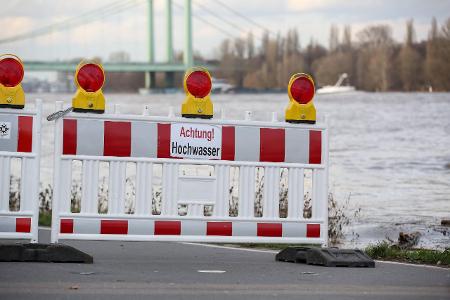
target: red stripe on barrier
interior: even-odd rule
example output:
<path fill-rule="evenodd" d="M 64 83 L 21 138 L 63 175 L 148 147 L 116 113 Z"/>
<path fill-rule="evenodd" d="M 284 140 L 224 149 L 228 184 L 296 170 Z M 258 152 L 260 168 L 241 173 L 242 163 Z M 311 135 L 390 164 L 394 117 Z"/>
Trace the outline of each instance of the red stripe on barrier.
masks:
<path fill-rule="evenodd" d="M 257 236 L 272 237 L 281 237 L 282 235 L 282 224 L 280 223 L 257 223 Z"/>
<path fill-rule="evenodd" d="M 207 222 L 207 230 L 206 234 L 208 235 L 219 236 L 232 236 L 232 222 Z"/>
<path fill-rule="evenodd" d="M 157 157 L 160 158 L 170 158 L 170 136 L 171 126 L 170 124 L 166 124 L 158 123 L 158 130 L 158 134 Z"/>
<path fill-rule="evenodd" d="M 17 152 L 32 152 L 32 148 L 33 128 L 33 117 L 29 116 L 19 116 L 18 119 L 18 139 Z"/>
<path fill-rule="evenodd" d="M 61 219 L 60 222 L 60 233 L 73 234 L 73 231 L 74 223 L 73 219 Z"/>
<path fill-rule="evenodd" d="M 223 126 L 222 129 L 222 150 L 221 159 L 223 160 L 227 160 L 234 161 L 235 157 L 235 127 L 233 126 Z"/>
<path fill-rule="evenodd" d="M 307 224 L 307 230 L 306 234 L 307 238 L 320 238 L 320 224 Z"/>
<path fill-rule="evenodd" d="M 16 218 L 16 232 L 29 233 L 31 232 L 31 218 Z"/>
<path fill-rule="evenodd" d="M 104 121 L 104 156 L 130 157 L 131 152 L 131 122 Z"/>
<path fill-rule="evenodd" d="M 103 234 L 128 234 L 128 221 L 126 220 L 101 220 L 101 228 L 100 233 Z"/>
<path fill-rule="evenodd" d="M 155 235 L 180 235 L 181 233 L 181 221 L 155 221 L 154 232 Z"/>
<path fill-rule="evenodd" d="M 285 130 L 283 129 L 264 128 L 260 128 L 260 161 L 269 162 L 283 162 L 285 158 Z"/>
<path fill-rule="evenodd" d="M 309 163 L 312 164 L 321 164 L 321 157 L 322 147 L 321 149 L 322 141 L 322 133 L 323 132 L 319 131 L 310 130 L 309 133 Z"/>
<path fill-rule="evenodd" d="M 77 120 L 75 119 L 64 119 L 63 122 L 63 154 L 68 155 L 76 155 L 77 143 Z"/>

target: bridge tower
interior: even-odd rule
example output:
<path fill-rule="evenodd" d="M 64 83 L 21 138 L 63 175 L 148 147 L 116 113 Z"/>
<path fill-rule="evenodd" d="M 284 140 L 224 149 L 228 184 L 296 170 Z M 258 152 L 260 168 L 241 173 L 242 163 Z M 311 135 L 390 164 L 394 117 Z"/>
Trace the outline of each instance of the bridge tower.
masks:
<path fill-rule="evenodd" d="M 183 55 L 183 63 L 186 70 L 193 66 L 192 30 L 192 0 L 185 0 L 184 21 L 185 39 Z M 165 63 L 170 64 L 168 65 L 174 64 L 173 39 L 172 12 L 172 0 L 165 0 L 165 44 L 166 48 Z M 148 0 L 148 63 L 152 64 L 155 63 L 155 52 L 154 29 L 154 19 L 153 0 Z M 145 72 L 145 89 L 149 89 L 155 87 L 155 72 Z M 169 87 L 174 87 L 174 78 L 175 72 L 165 72 L 166 86 Z"/>
<path fill-rule="evenodd" d="M 172 0 L 165 0 L 165 14 L 166 28 L 165 26 L 166 32 L 166 62 L 171 65 L 174 61 L 173 45 L 172 24 Z M 174 85 L 174 81 L 175 73 L 173 72 L 166 72 L 165 75 L 165 83 L 166 87 L 173 87 Z"/>
<path fill-rule="evenodd" d="M 151 64 L 155 63 L 154 58 L 154 21 L 153 4 L 153 0 L 148 0 L 148 55 L 148 62 Z M 156 82 L 155 73 L 153 72 L 145 72 L 145 89 L 149 89 L 155 86 L 155 80 Z"/>

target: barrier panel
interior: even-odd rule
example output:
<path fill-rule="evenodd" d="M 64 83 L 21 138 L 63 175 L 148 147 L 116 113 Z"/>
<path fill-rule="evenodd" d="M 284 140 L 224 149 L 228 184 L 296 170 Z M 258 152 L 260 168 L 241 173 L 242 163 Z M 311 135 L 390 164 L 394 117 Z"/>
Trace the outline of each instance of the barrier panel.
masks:
<path fill-rule="evenodd" d="M 143 115 L 106 114 L 102 115 L 71 113 L 56 121 L 55 134 L 54 193 L 52 223 L 52 243 L 62 239 L 97 240 L 221 242 L 246 243 L 292 243 L 327 244 L 328 210 L 328 130 L 325 123 L 309 124 L 294 124 L 276 121 L 266 122 L 248 120 L 192 119 L 171 116 L 167 117 L 150 116 L 145 108 Z M 71 206 L 74 202 L 73 185 L 74 161 L 82 161 L 80 212 L 71 212 Z M 101 165 L 108 164 L 109 173 L 108 177 L 107 212 L 99 209 L 99 186 Z M 305 217 L 303 211 L 305 198 L 304 185 L 304 170 L 311 170 L 312 176 L 311 205 L 311 215 Z M 287 215 L 280 215 L 281 171 L 286 173 L 287 197 Z M 134 209 L 125 209 L 127 193 L 134 196 Z M 233 190 L 231 171 L 239 174 L 237 192 Z M 256 186 L 258 174 L 262 174 L 259 195 L 262 201 L 254 201 L 258 192 Z M 127 175 L 127 167 L 130 163 L 135 167 L 136 176 Z M 231 200 L 233 192 L 237 194 L 237 207 L 230 207 Z M 197 168 L 209 170 L 204 174 L 194 173 Z M 130 193 L 127 189 L 131 180 L 135 187 Z M 154 190 L 155 183 L 160 183 L 162 190 Z M 156 165 L 161 168 L 161 174 L 155 174 Z M 259 204 L 259 214 L 255 214 L 255 203 Z M 56 110 L 62 110 L 62 104 L 58 102 Z"/>
<path fill-rule="evenodd" d="M 41 137 L 41 118 L 42 104 L 40 100 L 36 100 L 35 109 L 30 109 L 28 105 L 23 109 L 14 109 L 0 108 L 0 239 L 29 239 L 33 242 L 37 242 L 38 238 L 39 194 L 40 149 Z M 17 160 L 20 164 L 20 174 L 16 180 L 20 180 L 19 186 L 19 195 L 16 195 L 14 201 L 19 201 L 19 207 L 17 211 L 10 210 L 11 187 L 12 181 L 11 175 L 13 174 L 12 165 L 13 160 Z"/>

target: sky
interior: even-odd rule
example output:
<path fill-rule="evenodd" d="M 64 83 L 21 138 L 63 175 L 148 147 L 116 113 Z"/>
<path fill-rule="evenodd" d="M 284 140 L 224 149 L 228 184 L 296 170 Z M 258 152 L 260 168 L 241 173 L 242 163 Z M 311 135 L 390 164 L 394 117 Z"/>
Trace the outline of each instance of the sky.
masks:
<path fill-rule="evenodd" d="M 193 22 L 193 40 L 194 50 L 211 59 L 217 54 L 219 45 L 227 37 L 245 37 L 250 31 L 254 33 L 256 45 L 260 41 L 264 27 L 268 28 L 274 35 L 279 32 L 283 34 L 290 28 L 295 28 L 299 31 L 301 46 L 306 46 L 312 38 L 327 47 L 330 27 L 333 23 L 341 29 L 346 25 L 350 25 L 355 38 L 358 31 L 369 25 L 386 24 L 392 27 L 394 39 L 403 41 L 406 20 L 414 19 L 417 40 L 426 40 L 432 17 L 436 17 L 439 23 L 443 23 L 450 15 L 450 0 L 340 0 L 192 0 Z M 125 51 L 129 53 L 132 61 L 146 61 L 148 56 L 147 22 L 148 0 L 122 0 L 121 5 L 128 8 L 111 15 L 111 10 L 97 11 L 89 22 L 80 22 L 80 26 L 67 30 L 53 31 L 49 34 L 13 43 L 0 44 L 0 52 L 16 54 L 26 60 L 61 60 L 77 57 L 84 57 L 88 58 L 96 56 L 107 59 L 112 52 Z M 117 2 L 117 0 L 0 0 L 1 5 L 0 16 L 0 40 L 9 37 L 25 33 L 75 17 L 82 15 Z M 155 45 L 156 61 L 164 62 L 166 58 L 165 45 L 165 0 L 153 0 L 154 6 Z M 173 34 L 175 51 L 184 49 L 184 0 L 173 0 Z M 222 6 L 220 2 L 224 3 L 240 14 L 250 20 L 250 22 Z"/>

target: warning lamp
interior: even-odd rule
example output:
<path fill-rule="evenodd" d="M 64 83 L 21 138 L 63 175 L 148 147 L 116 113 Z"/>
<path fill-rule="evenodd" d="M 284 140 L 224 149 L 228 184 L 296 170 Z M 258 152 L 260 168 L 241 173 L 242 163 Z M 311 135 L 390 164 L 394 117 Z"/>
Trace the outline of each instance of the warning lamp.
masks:
<path fill-rule="evenodd" d="M 20 109 L 24 108 L 25 102 L 25 95 L 22 87 L 20 83 L 22 82 L 24 75 L 24 69 L 23 64 L 19 57 L 11 54 L 0 55 L 0 107 L 7 108 L 11 108 Z"/>
<path fill-rule="evenodd" d="M 316 110 L 313 103 L 313 99 L 315 94 L 315 87 L 314 82 L 311 76 L 307 74 L 303 73 L 297 73 L 292 76 L 289 82 L 288 87 L 288 94 L 290 101 L 286 109 L 285 114 L 285 118 L 286 122 L 295 123 L 303 123 L 316 124 Z"/>
<path fill-rule="evenodd" d="M 75 82 L 78 88 L 72 102 L 73 112 L 81 112 L 104 113 L 105 109 L 105 99 L 101 89 L 103 87 L 105 80 L 105 76 L 103 68 L 99 63 L 87 61 L 82 61 L 77 67 L 75 75 Z"/>
<path fill-rule="evenodd" d="M 196 67 L 186 71 L 184 78 L 184 88 L 186 95 L 185 101 L 183 102 L 181 111 L 183 117 L 192 118 L 198 118 L 209 119 L 213 117 L 213 105 L 210 96 L 212 85 L 211 75 L 209 73 L 205 68 Z"/>

